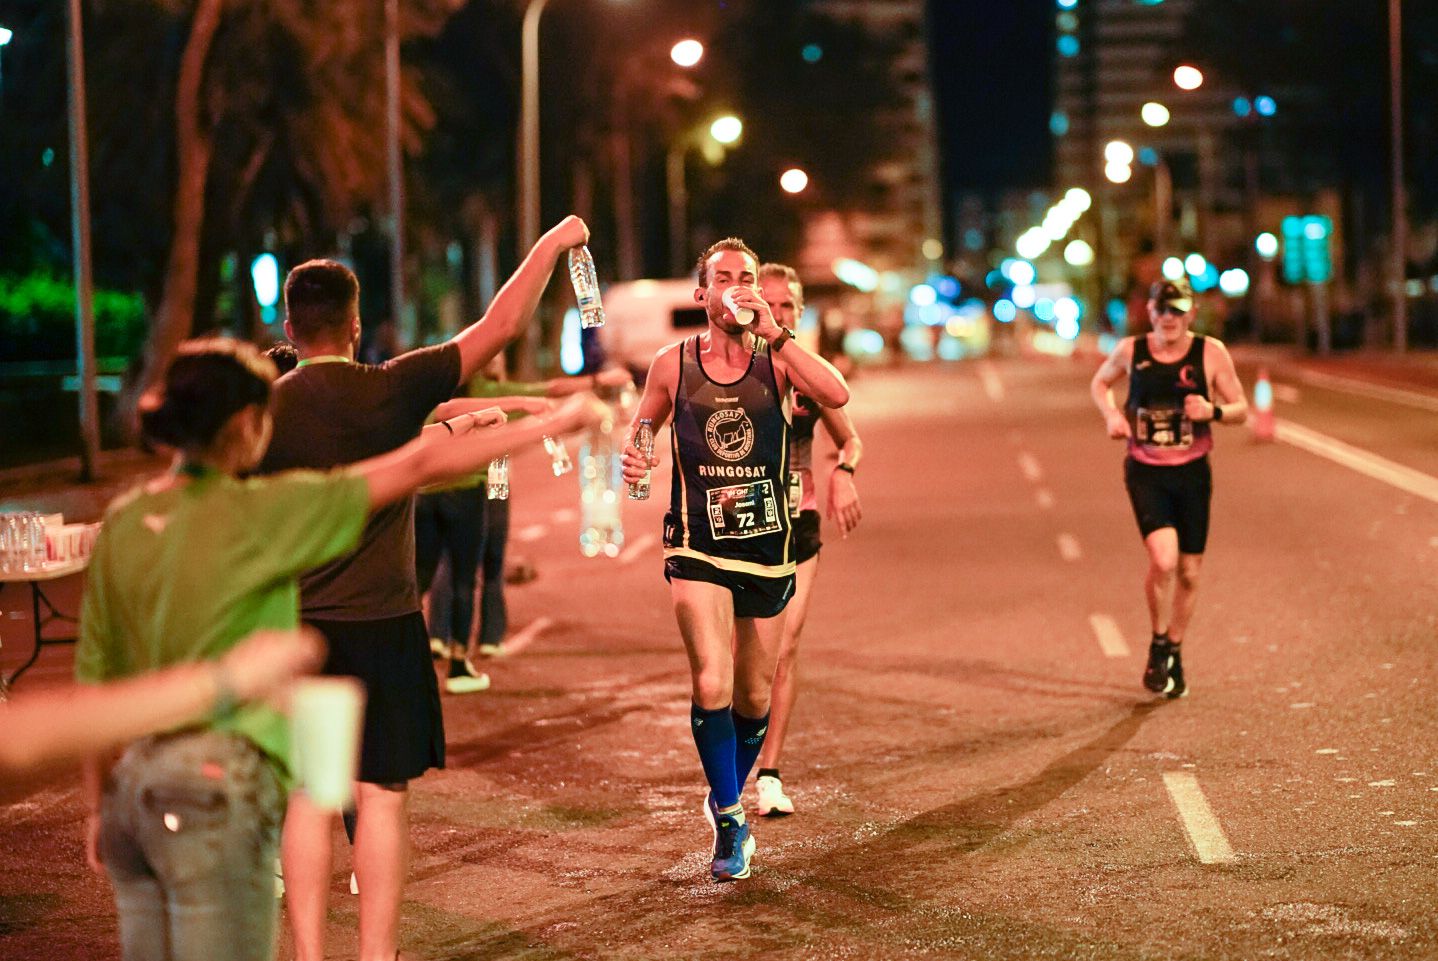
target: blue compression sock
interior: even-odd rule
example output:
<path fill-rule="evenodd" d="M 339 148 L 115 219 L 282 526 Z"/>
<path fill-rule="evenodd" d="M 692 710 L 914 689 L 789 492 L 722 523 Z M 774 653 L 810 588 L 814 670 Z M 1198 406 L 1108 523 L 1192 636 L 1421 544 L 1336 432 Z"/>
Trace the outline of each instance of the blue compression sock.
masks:
<path fill-rule="evenodd" d="M 745 717 L 736 711 L 732 711 L 732 716 L 736 739 L 735 764 L 737 794 L 741 796 L 750 773 L 761 751 L 766 735 L 769 722 L 769 713 L 758 719 Z"/>
<path fill-rule="evenodd" d="M 691 703 L 691 729 L 705 775 L 716 803 L 720 809 L 731 807 L 738 803 L 735 769 L 737 749 L 734 719 L 729 706 L 707 711 Z"/>

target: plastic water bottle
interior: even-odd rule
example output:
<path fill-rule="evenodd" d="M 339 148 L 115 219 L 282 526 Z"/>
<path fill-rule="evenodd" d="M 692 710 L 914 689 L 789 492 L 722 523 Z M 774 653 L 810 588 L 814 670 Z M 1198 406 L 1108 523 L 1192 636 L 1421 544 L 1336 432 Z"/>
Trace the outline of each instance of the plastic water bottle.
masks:
<path fill-rule="evenodd" d="M 586 329 L 604 326 L 605 321 L 604 311 L 601 301 L 596 269 L 590 252 L 585 245 L 569 249 L 569 271 L 581 317 L 581 327 Z"/>
<path fill-rule="evenodd" d="M 487 473 L 487 498 L 491 500 L 507 500 L 509 496 L 509 458 L 507 454 L 494 459 L 489 463 Z"/>
<path fill-rule="evenodd" d="M 646 418 L 640 420 L 634 436 L 634 446 L 646 460 L 652 456 L 655 442 L 652 420 Z M 652 469 L 646 469 L 642 479 L 629 485 L 628 495 L 631 500 L 647 500 L 650 496 L 652 473 Z"/>
<path fill-rule="evenodd" d="M 580 453 L 581 519 L 580 544 L 582 553 L 588 557 L 606 556 L 617 557 L 624 542 L 619 495 L 622 477 L 621 453 L 614 444 L 612 420 L 607 419 L 590 434 Z"/>
<path fill-rule="evenodd" d="M 566 447 L 562 439 L 554 438 L 545 434 L 543 438 L 543 443 L 546 450 L 550 455 L 552 460 L 551 464 L 553 473 L 557 477 L 569 472 L 574 468 Z"/>

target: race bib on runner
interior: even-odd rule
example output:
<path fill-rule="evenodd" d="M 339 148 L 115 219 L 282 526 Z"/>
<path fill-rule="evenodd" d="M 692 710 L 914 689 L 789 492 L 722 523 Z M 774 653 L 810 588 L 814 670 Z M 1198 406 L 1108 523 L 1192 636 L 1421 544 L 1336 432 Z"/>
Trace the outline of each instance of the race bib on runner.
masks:
<path fill-rule="evenodd" d="M 790 471 L 788 489 L 788 508 L 790 518 L 796 519 L 800 516 L 803 491 L 801 471 Z"/>
<path fill-rule="evenodd" d="M 708 516 L 712 536 L 716 539 L 741 539 L 759 536 L 781 530 L 778 496 L 772 480 L 766 479 L 748 484 L 717 488 L 708 491 Z"/>
<path fill-rule="evenodd" d="M 1149 408 L 1139 407 L 1136 412 L 1135 425 L 1135 438 L 1138 443 L 1156 447 L 1179 449 L 1191 447 L 1194 439 L 1193 423 L 1180 408 Z"/>

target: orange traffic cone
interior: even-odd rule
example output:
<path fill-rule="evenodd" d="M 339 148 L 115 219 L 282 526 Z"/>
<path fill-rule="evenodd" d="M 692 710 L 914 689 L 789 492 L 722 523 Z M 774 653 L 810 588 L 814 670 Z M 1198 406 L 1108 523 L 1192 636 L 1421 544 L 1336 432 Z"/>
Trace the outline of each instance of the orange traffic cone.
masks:
<path fill-rule="evenodd" d="M 1254 392 L 1252 431 L 1254 439 L 1260 441 L 1274 441 L 1276 432 L 1273 406 L 1273 390 L 1267 368 L 1262 366 L 1258 372 Z"/>

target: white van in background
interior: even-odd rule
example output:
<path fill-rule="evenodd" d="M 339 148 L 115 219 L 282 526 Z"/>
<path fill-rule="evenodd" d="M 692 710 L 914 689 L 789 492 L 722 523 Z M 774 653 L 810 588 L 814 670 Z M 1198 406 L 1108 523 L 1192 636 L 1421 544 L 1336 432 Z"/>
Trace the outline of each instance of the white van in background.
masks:
<path fill-rule="evenodd" d="M 694 300 L 696 281 L 692 277 L 681 279 L 646 279 L 612 284 L 602 292 L 606 318 L 605 325 L 598 329 L 599 342 L 608 363 L 625 366 L 640 379 L 645 374 L 656 352 L 663 347 L 702 330 L 707 324 L 705 308 Z"/>

